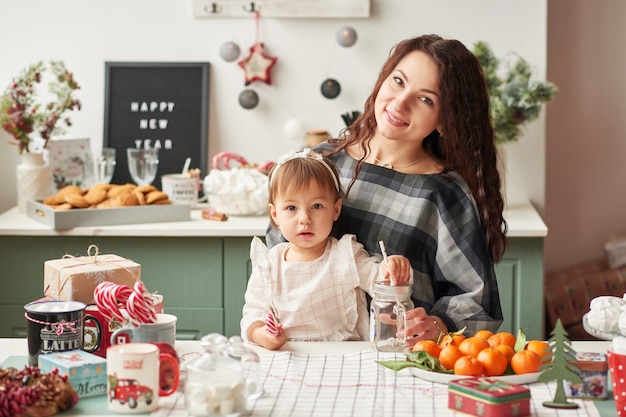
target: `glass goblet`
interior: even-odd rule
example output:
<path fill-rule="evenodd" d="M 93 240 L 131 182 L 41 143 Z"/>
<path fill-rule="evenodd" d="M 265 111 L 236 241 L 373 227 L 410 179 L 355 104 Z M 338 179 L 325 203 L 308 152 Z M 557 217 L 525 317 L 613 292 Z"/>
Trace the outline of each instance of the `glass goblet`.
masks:
<path fill-rule="evenodd" d="M 95 158 L 94 171 L 94 179 L 96 184 L 101 184 L 110 183 L 114 174 L 116 163 L 116 150 L 113 148 L 103 148 L 101 154 Z"/>
<path fill-rule="evenodd" d="M 150 185 L 156 178 L 159 161 L 158 156 L 158 149 L 154 148 L 150 149 L 134 148 L 128 148 L 127 150 L 128 164 L 129 172 L 134 182 L 138 185 Z"/>

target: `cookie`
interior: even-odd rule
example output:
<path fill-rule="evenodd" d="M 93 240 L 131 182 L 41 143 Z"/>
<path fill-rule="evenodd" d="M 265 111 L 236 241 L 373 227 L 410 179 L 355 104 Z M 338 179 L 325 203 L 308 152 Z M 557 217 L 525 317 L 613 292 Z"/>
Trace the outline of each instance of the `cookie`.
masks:
<path fill-rule="evenodd" d="M 81 208 L 85 208 L 89 207 L 90 203 L 81 195 L 79 194 L 69 194 L 64 196 L 65 198 L 65 202 L 70 204 L 74 207 Z"/>
<path fill-rule="evenodd" d="M 68 185 L 63 187 L 59 190 L 57 194 L 60 195 L 64 196 L 68 195 L 73 194 L 83 195 L 83 191 L 79 186 L 73 185 Z"/>
<path fill-rule="evenodd" d="M 152 204 L 160 200 L 168 199 L 168 195 L 161 191 L 155 190 L 146 194 L 146 201 L 148 204 Z"/>
<path fill-rule="evenodd" d="M 146 205 L 147 203 L 146 198 L 143 192 L 139 191 L 139 187 L 134 190 L 133 191 L 137 198 L 139 205 Z"/>
<path fill-rule="evenodd" d="M 93 186 L 95 187 L 90 188 L 84 196 L 84 199 L 91 205 L 96 205 L 104 201 L 107 197 L 107 190 L 102 187 Z"/>
<path fill-rule="evenodd" d="M 133 189 L 133 191 L 129 190 L 125 190 L 125 191 L 119 194 L 116 198 L 116 199 L 120 206 L 124 207 L 129 206 L 134 206 L 139 205 L 139 202 L 136 193 L 135 194 Z"/>
<path fill-rule="evenodd" d="M 153 191 L 158 191 L 158 189 L 153 185 L 141 185 L 143 186 L 138 186 L 136 189 L 141 192 L 145 194 L 149 193 Z"/>
<path fill-rule="evenodd" d="M 57 194 L 44 198 L 43 203 L 50 206 L 57 206 L 66 202 L 64 196 Z"/>
<path fill-rule="evenodd" d="M 163 199 L 161 199 L 154 202 L 153 205 L 163 205 L 172 204 L 171 200 L 170 200 L 167 198 Z"/>
<path fill-rule="evenodd" d="M 126 184 L 122 185 L 115 185 L 110 188 L 107 193 L 108 198 L 116 198 L 120 193 L 132 190 L 137 187 L 133 184 Z"/>
<path fill-rule="evenodd" d="M 55 210 L 70 210 L 74 207 L 69 203 L 64 203 L 55 207 Z"/>

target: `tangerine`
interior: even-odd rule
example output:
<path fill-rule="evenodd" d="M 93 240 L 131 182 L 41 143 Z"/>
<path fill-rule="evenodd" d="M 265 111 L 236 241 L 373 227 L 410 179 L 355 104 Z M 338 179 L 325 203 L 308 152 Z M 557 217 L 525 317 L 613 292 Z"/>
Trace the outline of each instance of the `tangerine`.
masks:
<path fill-rule="evenodd" d="M 466 355 L 476 358 L 479 352 L 484 349 L 490 346 L 486 340 L 479 337 L 473 336 L 463 340 L 459 346 L 459 350 Z"/>
<path fill-rule="evenodd" d="M 484 368 L 482 364 L 474 357 L 467 356 L 463 356 L 457 360 L 454 365 L 454 374 L 458 375 L 473 376 L 481 376 L 484 372 Z"/>
<path fill-rule="evenodd" d="M 513 347 L 503 344 L 495 346 L 495 348 L 504 354 L 507 360 L 507 364 L 510 360 L 514 354 L 515 352 L 513 348 Z"/>
<path fill-rule="evenodd" d="M 441 349 L 440 353 L 438 358 L 440 363 L 445 369 L 449 370 L 453 370 L 455 364 L 457 360 L 465 355 L 459 350 L 458 346 L 452 345 L 454 344 L 449 344 Z"/>
<path fill-rule="evenodd" d="M 515 353 L 511 359 L 510 364 L 512 369 L 515 374 L 523 374 L 535 372 L 539 371 L 541 365 L 542 359 L 540 355 L 533 351 L 529 350 L 522 350 Z"/>
<path fill-rule="evenodd" d="M 542 363 L 546 363 L 550 361 L 549 357 L 552 352 L 551 348 L 548 342 L 540 340 L 530 340 L 524 349 L 532 351 L 538 354 L 542 359 Z"/>
<path fill-rule="evenodd" d="M 466 339 L 466 337 L 462 334 L 458 334 L 446 333 L 441 339 L 439 343 L 439 347 L 442 348 L 450 344 L 451 344 L 458 347 L 462 341 Z"/>
<path fill-rule="evenodd" d="M 415 343 L 412 348 L 412 352 L 421 351 L 425 351 L 433 357 L 438 358 L 441 350 L 436 342 L 432 340 L 420 340 Z"/>
<path fill-rule="evenodd" d="M 503 353 L 495 347 L 489 346 L 478 353 L 476 359 L 482 364 L 484 369 L 484 373 L 488 376 L 499 376 L 503 375 L 507 368 L 508 364 L 507 359 Z"/>
<path fill-rule="evenodd" d="M 488 341 L 491 346 L 506 345 L 514 349 L 516 338 L 511 332 L 502 331 L 495 334 L 488 339 Z"/>
<path fill-rule="evenodd" d="M 487 340 L 492 336 L 495 334 L 491 331 L 487 329 L 480 329 L 482 330 L 478 330 L 474 335 L 474 337 L 478 337 Z"/>

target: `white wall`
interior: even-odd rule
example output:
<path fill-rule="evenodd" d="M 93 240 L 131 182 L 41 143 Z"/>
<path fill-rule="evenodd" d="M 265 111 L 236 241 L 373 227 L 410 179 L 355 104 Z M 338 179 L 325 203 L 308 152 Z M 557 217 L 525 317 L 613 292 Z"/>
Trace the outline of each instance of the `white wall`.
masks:
<path fill-rule="evenodd" d="M 366 19 L 264 19 L 261 15 L 260 36 L 268 54 L 279 57 L 272 72 L 273 86 L 255 82 L 251 87 L 258 91 L 262 103 L 253 111 L 239 107 L 238 95 L 244 88 L 243 72 L 236 64 L 223 61 L 219 55 L 219 46 L 232 39 L 242 48 L 242 59 L 255 40 L 254 19 L 197 19 L 192 16 L 190 0 L 121 0 L 99 1 L 71 0 L 22 0 L 0 2 L 0 24 L 4 38 L 0 52 L 0 85 L 3 89 L 20 70 L 35 61 L 52 59 L 63 60 L 81 86 L 82 112 L 72 115 L 74 125 L 67 136 L 91 137 L 93 150 L 102 147 L 104 104 L 104 61 L 206 61 L 212 64 L 210 104 L 209 157 L 220 151 L 238 152 L 253 162 L 275 159 L 279 154 L 302 146 L 304 142 L 286 138 L 282 130 L 289 119 L 298 118 L 307 129 L 324 128 L 336 135 L 342 126 L 341 113 L 360 109 L 391 46 L 403 38 L 426 33 L 461 39 L 470 49 L 477 40 L 487 41 L 499 56 L 516 53 L 526 58 L 542 78 L 546 72 L 547 0 L 372 0 L 372 16 Z M 544 205 L 545 155 L 544 117 L 529 126 L 520 142 L 507 146 L 507 190 L 509 205 L 530 199 L 541 211 Z M 4 197 L 0 202 L 0 212 L 15 205 L 15 166 L 19 158 L 8 144 L 0 154 L 0 190 Z M 337 28 L 347 24 L 355 28 L 358 34 L 358 42 L 352 48 L 343 48 L 335 42 Z M 336 78 L 343 88 L 340 96 L 333 100 L 325 99 L 320 92 L 321 82 L 328 77 Z M 2 131 L 0 141 L 7 142 L 8 136 Z"/>

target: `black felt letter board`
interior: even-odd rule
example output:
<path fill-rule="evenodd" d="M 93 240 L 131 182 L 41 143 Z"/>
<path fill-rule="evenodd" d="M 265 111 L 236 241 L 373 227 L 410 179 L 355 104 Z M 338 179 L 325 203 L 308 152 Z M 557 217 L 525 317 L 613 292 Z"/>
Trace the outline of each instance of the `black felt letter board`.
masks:
<path fill-rule="evenodd" d="M 186 157 L 191 157 L 191 168 L 201 168 L 201 175 L 207 175 L 208 131 L 208 107 L 210 63 L 173 63 L 105 62 L 105 103 L 104 146 L 115 148 L 117 164 L 111 184 L 123 184 L 132 181 L 128 170 L 126 148 L 159 148 L 159 166 L 157 176 L 153 184 L 161 189 L 161 175 L 182 172 Z"/>

